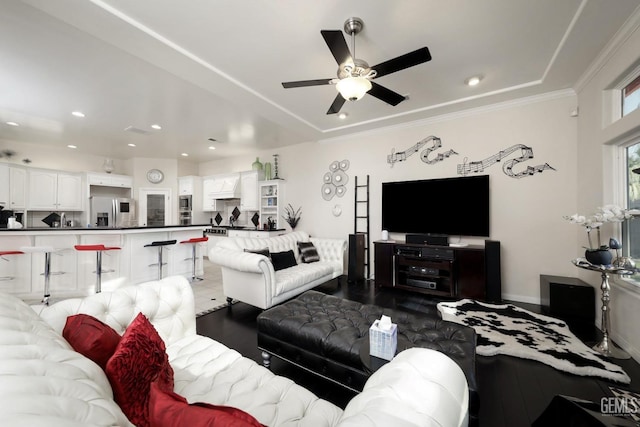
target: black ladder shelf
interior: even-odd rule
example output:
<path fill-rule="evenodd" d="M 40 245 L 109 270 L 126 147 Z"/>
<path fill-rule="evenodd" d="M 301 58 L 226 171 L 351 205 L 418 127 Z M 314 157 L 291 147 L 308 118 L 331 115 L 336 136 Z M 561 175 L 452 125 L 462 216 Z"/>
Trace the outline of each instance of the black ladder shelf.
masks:
<path fill-rule="evenodd" d="M 355 234 L 364 234 L 364 249 L 365 255 L 364 260 L 364 266 L 366 270 L 364 277 L 367 281 L 370 276 L 370 255 L 369 242 L 370 230 L 369 217 L 370 213 L 369 196 L 369 175 L 366 175 L 366 184 L 359 184 L 357 175 L 355 178 L 355 188 L 354 231 Z M 364 209 L 365 212 L 360 212 Z"/>

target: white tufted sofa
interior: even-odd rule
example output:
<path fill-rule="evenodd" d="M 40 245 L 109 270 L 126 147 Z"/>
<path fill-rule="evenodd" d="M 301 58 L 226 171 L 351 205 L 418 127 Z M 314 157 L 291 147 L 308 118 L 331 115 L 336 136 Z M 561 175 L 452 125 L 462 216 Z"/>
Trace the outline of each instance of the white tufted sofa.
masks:
<path fill-rule="evenodd" d="M 266 238 L 229 238 L 222 240 L 208 252 L 208 260 L 221 266 L 223 281 L 223 292 L 228 299 L 235 299 L 260 308 L 266 309 L 298 295 L 305 291 L 342 275 L 344 271 L 344 260 L 346 241 L 341 239 L 311 238 L 304 232 L 293 232 L 281 236 Z M 272 252 L 294 251 L 298 265 L 275 272 L 271 262 L 266 256 L 248 252 L 244 249 L 257 250 L 267 248 Z M 297 245 L 298 241 L 303 242 L 312 242 L 316 248 L 321 261 L 307 264 L 301 262 Z"/>
<path fill-rule="evenodd" d="M 175 392 L 193 402 L 198 401 L 231 406 L 242 409 L 270 427 L 283 426 L 467 426 L 468 391 L 464 375 L 455 362 L 439 352 L 418 348 L 404 351 L 391 362 L 372 375 L 361 394 L 352 399 L 344 411 L 283 377 L 277 376 L 255 362 L 211 339 L 196 334 L 193 295 L 189 283 L 182 277 L 173 276 L 160 281 L 125 287 L 79 299 L 66 300 L 47 307 L 30 307 L 15 297 L 0 292 L 0 418 L 2 425 L 39 427 L 132 426 L 113 400 L 109 382 L 100 367 L 74 351 L 61 335 L 67 316 L 81 312 L 99 318 L 121 334 L 139 311 L 143 312 L 152 322 L 167 345 L 167 353 L 174 372 Z"/>

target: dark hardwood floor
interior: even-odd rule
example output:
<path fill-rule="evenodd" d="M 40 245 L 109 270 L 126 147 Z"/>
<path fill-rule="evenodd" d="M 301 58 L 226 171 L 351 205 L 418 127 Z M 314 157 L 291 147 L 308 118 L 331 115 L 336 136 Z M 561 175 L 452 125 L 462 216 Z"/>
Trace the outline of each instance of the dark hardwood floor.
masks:
<path fill-rule="evenodd" d="M 609 386 L 630 390 L 640 391 L 640 365 L 632 360 L 614 360 L 632 377 L 632 384 L 625 385 L 589 377 L 583 377 L 561 372 L 538 362 L 505 356 L 483 357 L 477 355 L 477 378 L 480 400 L 479 427 L 528 427 L 544 410 L 555 395 L 571 396 L 599 403 L 601 398 L 612 396 Z M 257 348 L 256 317 L 262 310 L 239 302 L 230 307 L 197 318 L 197 333 L 213 338 L 261 364 L 262 358 Z M 374 304 L 400 310 L 437 313 L 435 306 L 437 300 L 410 292 L 376 288 L 372 282 L 349 285 L 344 277 L 339 284 L 337 280 L 320 286 L 316 290 L 368 304 Z M 272 372 L 290 378 L 319 396 L 343 408 L 354 394 L 340 386 L 272 357 Z M 539 311 L 539 307 L 523 304 L 517 304 L 533 311 Z M 597 332 L 588 334 L 592 339 Z"/>

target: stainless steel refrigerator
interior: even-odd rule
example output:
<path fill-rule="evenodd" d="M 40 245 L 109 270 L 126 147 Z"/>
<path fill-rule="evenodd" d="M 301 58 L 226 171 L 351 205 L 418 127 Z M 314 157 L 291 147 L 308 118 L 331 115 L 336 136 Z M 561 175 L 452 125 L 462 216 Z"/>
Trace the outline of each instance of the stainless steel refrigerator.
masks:
<path fill-rule="evenodd" d="M 138 225 L 136 213 L 136 205 L 135 200 L 127 198 L 120 198 L 96 196 L 91 196 L 91 225 L 96 227 L 109 228 L 134 227 Z"/>

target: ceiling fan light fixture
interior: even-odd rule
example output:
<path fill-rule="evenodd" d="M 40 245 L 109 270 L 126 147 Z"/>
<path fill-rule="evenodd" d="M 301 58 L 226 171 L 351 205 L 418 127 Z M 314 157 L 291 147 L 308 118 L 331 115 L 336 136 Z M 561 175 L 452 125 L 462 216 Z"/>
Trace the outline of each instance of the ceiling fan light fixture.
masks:
<path fill-rule="evenodd" d="M 342 79 L 336 84 L 336 88 L 345 100 L 356 101 L 362 98 L 368 90 L 369 91 L 372 87 L 371 82 L 367 79 L 363 77 L 347 77 Z"/>

